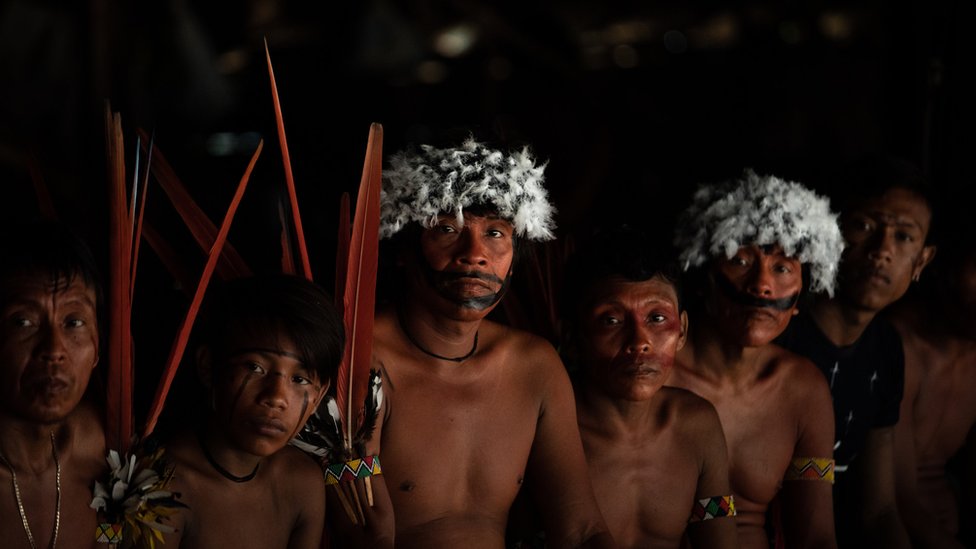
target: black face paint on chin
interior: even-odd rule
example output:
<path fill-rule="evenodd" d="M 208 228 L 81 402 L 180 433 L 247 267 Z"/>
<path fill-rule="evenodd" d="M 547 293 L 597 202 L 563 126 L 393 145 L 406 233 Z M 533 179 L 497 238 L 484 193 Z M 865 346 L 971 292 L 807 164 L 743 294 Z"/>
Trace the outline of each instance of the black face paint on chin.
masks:
<path fill-rule="evenodd" d="M 728 299 L 734 303 L 742 306 L 749 307 L 769 308 L 779 311 L 785 311 L 791 309 L 797 302 L 800 296 L 799 292 L 787 297 L 776 299 L 767 299 L 754 296 L 744 292 L 739 291 L 723 274 L 719 273 L 713 277 L 720 292 Z"/>
<path fill-rule="evenodd" d="M 420 264 L 426 281 L 441 297 L 461 307 L 477 310 L 484 310 L 497 304 L 504 295 L 509 286 L 511 278 L 511 269 L 503 280 L 493 274 L 476 271 L 453 272 L 449 271 L 438 271 L 434 269 L 425 261 L 421 259 Z M 481 296 L 465 298 L 460 298 L 447 290 L 448 283 L 464 278 L 478 279 L 493 283 L 500 284 L 499 291 Z"/>

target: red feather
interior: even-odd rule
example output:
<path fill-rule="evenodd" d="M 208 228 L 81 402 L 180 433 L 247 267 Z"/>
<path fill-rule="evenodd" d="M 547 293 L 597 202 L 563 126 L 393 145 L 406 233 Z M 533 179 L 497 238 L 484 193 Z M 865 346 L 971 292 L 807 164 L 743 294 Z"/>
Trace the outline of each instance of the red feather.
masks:
<path fill-rule="evenodd" d="M 232 199 L 216 237 L 189 308 L 176 338 L 155 395 L 143 433 L 144 438 L 151 434 L 162 410 L 170 387 L 185 350 L 193 324 L 199 311 L 206 290 L 225 244 L 230 227 L 247 185 L 254 166 L 263 148 L 262 139 L 253 155 Z"/>
<path fill-rule="evenodd" d="M 312 280 L 312 275 L 299 208 L 286 137 L 281 107 L 268 46 L 266 38 L 264 44 L 273 100 L 279 140 L 281 150 L 286 182 L 299 250 L 305 279 Z"/>
<path fill-rule="evenodd" d="M 175 172 L 157 146 L 153 146 L 153 158 L 152 171 L 161 187 L 170 200 L 196 241 L 201 250 L 208 254 L 214 244 L 218 230 L 206 215 L 194 201 L 176 175 Z M 217 274 L 223 280 L 251 275 L 251 270 L 230 243 L 226 244 L 217 266 Z M 138 132 L 145 143 L 147 136 L 141 128 Z"/>
<path fill-rule="evenodd" d="M 149 178 L 151 166 L 154 135 L 150 139 L 148 149 L 145 173 L 142 183 L 139 200 L 139 206 L 136 212 L 136 217 L 133 237 L 132 238 L 132 253 L 130 283 L 130 305 L 134 299 L 135 283 L 137 271 L 139 253 L 141 245 L 145 209 Z"/>
<path fill-rule="evenodd" d="M 109 350 L 106 413 L 106 436 L 108 446 L 124 454 L 130 445 L 133 431 L 132 402 L 132 362 L 130 320 L 131 312 L 129 288 L 131 237 L 126 186 L 123 139 L 120 116 L 112 111 L 106 102 L 105 114 L 106 130 L 106 145 L 109 180 L 110 240 L 110 266 L 109 305 L 110 317 L 108 346 Z"/>
<path fill-rule="evenodd" d="M 338 407 L 343 419 L 346 446 L 349 447 L 355 433 L 367 390 L 372 351 L 372 342 L 378 257 L 379 206 L 382 168 L 382 125 L 374 123 L 370 128 L 364 165 L 357 201 L 352 230 L 343 298 L 344 306 L 343 316 L 346 335 L 346 346 L 343 360 L 339 368 L 336 385 Z"/>
<path fill-rule="evenodd" d="M 350 213 L 350 196 L 348 192 L 344 192 L 341 197 L 340 203 L 336 255 L 336 266 L 334 299 L 339 313 L 343 314 L 343 307 L 342 300 L 344 295 L 349 256 L 349 248 L 351 236 Z"/>
<path fill-rule="evenodd" d="M 279 198 L 278 205 L 278 215 L 280 227 L 281 267 L 283 273 L 291 275 L 294 275 L 297 271 L 292 252 L 292 245 L 289 231 L 284 209 L 284 205 Z"/>

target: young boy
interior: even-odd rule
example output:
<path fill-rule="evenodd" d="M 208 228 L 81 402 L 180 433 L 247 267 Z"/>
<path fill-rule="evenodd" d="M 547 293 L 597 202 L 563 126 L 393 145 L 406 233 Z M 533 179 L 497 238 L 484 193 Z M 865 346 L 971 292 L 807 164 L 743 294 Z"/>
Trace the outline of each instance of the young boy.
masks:
<path fill-rule="evenodd" d="M 633 230 L 615 230 L 595 239 L 571 264 L 567 296 L 571 308 L 566 316 L 573 319 L 570 330 L 576 365 L 581 369 L 576 388 L 578 421 L 595 494 L 614 539 L 620 547 L 680 547 L 686 530 L 693 547 L 738 548 L 725 439 L 717 412 L 709 402 L 686 390 L 663 386 L 671 374 L 676 353 L 685 343 L 689 319 L 679 300 L 678 270 L 652 252 L 655 247 Z"/>
<path fill-rule="evenodd" d="M 288 444 L 314 411 L 340 360 L 343 347 L 343 330 L 330 296 L 317 285 L 296 277 L 276 276 L 233 280 L 211 298 L 205 311 L 197 355 L 198 373 L 209 394 L 206 417 L 176 437 L 167 448 L 176 468 L 171 488 L 182 495 L 181 501 L 188 506 L 173 522 L 177 532 L 165 539 L 168 547 L 318 548 L 323 528 L 325 494 L 322 470 L 313 460 Z"/>

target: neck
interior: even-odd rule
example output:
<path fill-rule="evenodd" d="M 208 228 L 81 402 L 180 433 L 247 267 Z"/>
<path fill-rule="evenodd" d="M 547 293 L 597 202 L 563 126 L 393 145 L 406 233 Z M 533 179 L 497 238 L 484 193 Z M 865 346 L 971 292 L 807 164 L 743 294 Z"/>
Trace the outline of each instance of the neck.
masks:
<path fill-rule="evenodd" d="M 811 309 L 811 314 L 818 327 L 833 344 L 839 346 L 846 346 L 855 343 L 878 312 L 846 305 L 839 299 L 821 299 L 815 303 Z"/>
<path fill-rule="evenodd" d="M 683 349 L 693 355 L 690 362 L 702 373 L 713 379 L 734 384 L 751 381 L 758 377 L 762 366 L 760 358 L 767 345 L 759 347 L 745 347 L 740 343 L 732 340 L 715 324 L 715 320 L 708 318 L 699 323 L 697 330 L 693 330 L 689 336 L 689 340 Z"/>
<path fill-rule="evenodd" d="M 648 426 L 656 415 L 661 406 L 660 391 L 656 392 L 652 397 L 645 400 L 633 401 L 616 398 L 608 394 L 591 379 L 587 377 L 584 382 L 585 384 L 578 393 L 578 407 L 580 411 L 581 420 L 586 422 L 588 428 L 610 434 L 618 434 L 641 438 L 652 433 Z M 592 417 L 595 421 L 585 421 Z"/>
<path fill-rule="evenodd" d="M 52 451 L 52 432 L 58 439 L 61 429 L 61 423 L 45 424 L 12 418 L 8 416 L 0 416 L 0 451 L 11 465 L 21 474 L 31 473 L 39 474 L 55 467 Z"/>
<path fill-rule="evenodd" d="M 239 479 L 246 478 L 257 471 L 262 458 L 239 449 L 233 446 L 223 433 L 222 429 L 211 420 L 206 429 L 199 433 L 199 442 L 205 460 L 215 462 L 216 466 L 212 463 L 206 463 L 201 466 L 211 468 L 213 475 L 231 479 L 228 475 Z M 205 459 L 208 453 L 211 459 Z M 222 467 L 224 472 L 219 471 Z"/>
<path fill-rule="evenodd" d="M 435 354 L 444 357 L 464 357 L 470 353 L 476 355 L 475 342 L 482 319 L 455 319 L 436 314 L 428 308 L 409 300 L 398 310 L 399 325 L 412 346 L 419 347 L 418 351 L 428 355 Z"/>

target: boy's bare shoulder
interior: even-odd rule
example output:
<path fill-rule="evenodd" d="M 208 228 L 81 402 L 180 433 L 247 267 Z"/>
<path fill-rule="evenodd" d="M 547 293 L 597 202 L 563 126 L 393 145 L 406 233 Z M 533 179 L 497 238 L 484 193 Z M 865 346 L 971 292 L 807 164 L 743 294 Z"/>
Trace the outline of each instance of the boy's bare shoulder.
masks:
<path fill-rule="evenodd" d="M 293 446 L 288 445 L 266 459 L 268 467 L 272 467 L 275 472 L 283 474 L 299 482 L 306 482 L 313 478 L 325 482 L 321 466 L 309 455 Z"/>

